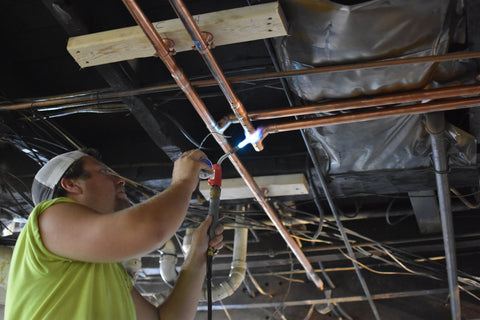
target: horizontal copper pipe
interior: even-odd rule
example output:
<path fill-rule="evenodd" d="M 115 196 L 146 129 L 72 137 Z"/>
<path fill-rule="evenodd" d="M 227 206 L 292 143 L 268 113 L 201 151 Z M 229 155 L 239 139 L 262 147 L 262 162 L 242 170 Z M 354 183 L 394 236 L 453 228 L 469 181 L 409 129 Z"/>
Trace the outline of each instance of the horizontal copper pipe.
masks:
<path fill-rule="evenodd" d="M 253 111 L 248 114 L 251 121 L 263 120 L 304 115 L 326 112 L 360 109 L 363 108 L 413 102 L 419 101 L 439 99 L 465 96 L 480 95 L 480 85 L 474 85 L 470 86 L 451 87 L 394 94 L 371 98 L 367 98 L 351 99 L 308 106 L 258 111 Z M 233 123 L 237 122 L 234 114 L 227 115 L 227 119 Z"/>
<path fill-rule="evenodd" d="M 163 54 L 167 51 L 161 38 L 156 32 L 152 33 L 153 26 L 138 6 L 135 0 L 122 0 L 132 15 L 155 47 L 159 49 L 159 56 L 172 74 L 172 76 L 180 87 L 184 92 L 204 122 L 211 133 L 217 133 L 216 129 L 216 125 L 201 98 L 197 95 L 195 91 L 181 69 L 176 64 L 172 57 L 168 54 Z M 304 254 L 276 214 L 276 212 L 264 196 L 262 191 L 253 179 L 236 155 L 232 154 L 229 158 L 238 172 L 252 192 L 259 203 L 265 211 L 300 263 L 301 263 L 310 279 L 319 289 L 323 289 L 323 282 L 316 274 L 310 263 Z M 223 136 L 218 134 L 213 134 L 214 138 L 226 154 L 231 151 L 231 147 Z"/>
<path fill-rule="evenodd" d="M 230 84 L 250 81 L 276 79 L 292 77 L 308 74 L 343 71 L 378 67 L 390 65 L 398 65 L 425 62 L 435 62 L 450 61 L 454 60 L 480 58 L 480 51 L 475 52 L 464 52 L 435 56 L 387 60 L 356 64 L 312 68 L 308 69 L 266 73 L 251 75 L 226 78 Z M 46 97 L 25 102 L 16 103 L 10 105 L 0 106 L 0 110 L 16 110 L 41 107 L 44 106 L 55 105 L 85 101 L 94 101 L 97 99 L 103 99 L 155 93 L 180 89 L 177 84 L 164 84 L 166 85 L 153 86 L 116 92 L 94 91 L 90 91 L 75 93 L 52 97 Z M 190 84 L 195 87 L 207 87 L 217 85 L 216 79 L 193 81 Z"/>
<path fill-rule="evenodd" d="M 393 66 L 420 63 L 431 63 L 465 59 L 469 59 L 480 58 L 480 54 L 479 50 L 474 52 L 466 52 L 452 53 L 443 55 L 405 58 L 394 59 L 390 59 L 360 63 L 319 67 L 308 69 L 296 70 L 280 72 L 265 73 L 261 75 L 257 75 L 238 77 L 235 79 L 244 81 L 249 80 L 261 80 L 281 78 L 320 73 L 325 73 L 355 70 L 380 67 Z M 253 76 L 253 79 L 248 78 Z"/>
<path fill-rule="evenodd" d="M 454 100 L 438 101 L 421 104 L 417 104 L 408 106 L 394 107 L 371 111 L 367 111 L 354 113 L 323 117 L 315 119 L 293 121 L 291 122 L 280 124 L 276 124 L 264 127 L 264 137 L 269 134 L 289 131 L 309 128 L 348 123 L 372 120 L 395 116 L 398 116 L 412 114 L 419 114 L 438 111 L 444 111 L 467 108 L 480 106 L 480 97 L 476 97 L 474 98 L 470 98 Z"/>

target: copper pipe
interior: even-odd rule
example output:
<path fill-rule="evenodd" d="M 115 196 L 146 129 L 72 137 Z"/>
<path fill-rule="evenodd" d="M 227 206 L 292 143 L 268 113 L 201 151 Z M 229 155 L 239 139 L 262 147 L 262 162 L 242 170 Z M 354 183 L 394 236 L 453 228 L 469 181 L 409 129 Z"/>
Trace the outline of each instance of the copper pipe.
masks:
<path fill-rule="evenodd" d="M 395 116 L 414 114 L 419 114 L 438 111 L 444 111 L 467 108 L 480 106 L 480 97 L 473 97 L 475 98 L 470 98 L 454 100 L 438 101 L 421 104 L 417 104 L 408 106 L 394 107 L 384 109 L 332 116 L 325 117 L 314 119 L 296 121 L 280 124 L 275 124 L 264 127 L 264 137 L 271 133 L 275 133 L 323 126 L 340 124 L 365 121 Z"/>
<path fill-rule="evenodd" d="M 418 101 L 456 97 L 478 95 L 480 94 L 480 85 L 473 85 L 471 86 L 452 87 L 427 90 L 423 90 L 412 92 L 401 93 L 372 98 L 365 98 L 353 99 L 335 102 L 331 102 L 308 106 L 249 112 L 248 115 L 251 121 L 264 120 L 278 118 L 312 114 L 326 112 L 359 109 L 363 108 L 389 105 L 393 104 L 414 102 Z M 232 113 L 225 118 L 235 124 L 235 116 Z"/>
<path fill-rule="evenodd" d="M 216 124 L 203 102 L 192 87 L 189 81 L 170 55 L 164 54 L 167 50 L 163 47 L 164 45 L 161 37 L 156 32 L 152 33 L 153 26 L 138 6 L 134 0 L 122 0 L 135 19 L 154 45 L 155 49 L 159 48 L 159 56 L 170 71 L 172 76 L 185 93 L 197 112 L 205 123 L 210 132 L 215 134 L 212 135 L 225 153 L 229 152 L 231 148 L 227 141 L 222 135 L 216 134 Z M 277 216 L 275 211 L 264 196 L 261 190 L 236 155 L 234 154 L 229 157 L 239 174 L 244 180 L 254 195 L 290 248 L 304 268 L 308 276 L 315 284 L 318 288 L 323 289 L 323 281 L 316 275 L 315 271 L 301 249 L 298 246 L 285 227 Z"/>
<path fill-rule="evenodd" d="M 254 77 L 255 80 L 261 80 L 281 78 L 320 73 L 325 73 L 354 70 L 371 68 L 391 66 L 408 64 L 441 62 L 455 60 L 480 58 L 480 51 L 474 52 L 463 52 L 432 56 L 391 59 L 376 61 L 343 65 L 337 65 L 313 68 L 309 69 L 296 70 L 280 72 L 265 73 L 261 75 L 237 77 L 243 81 L 250 80 L 248 77 Z"/>
<path fill-rule="evenodd" d="M 198 51 L 201 55 L 228 101 L 236 117 L 243 128 L 248 133 L 253 134 L 256 130 L 248 118 L 245 108 L 240 100 L 233 91 L 229 83 L 222 70 L 218 64 L 210 49 L 211 44 L 206 42 L 205 35 L 200 30 L 194 19 L 186 7 L 182 0 L 170 0 L 170 3 L 191 37 Z M 252 145 L 256 151 L 261 151 L 263 148 L 261 141 L 259 142 L 252 143 Z"/>
<path fill-rule="evenodd" d="M 320 67 L 309 69 L 275 72 L 227 78 L 228 83 L 239 83 L 249 81 L 275 79 L 293 77 L 308 74 L 343 71 L 391 65 L 396 65 L 409 64 L 421 62 L 436 62 L 475 58 L 480 58 L 480 52 L 470 52 L 466 53 L 458 53 L 435 56 L 387 60 L 358 64 L 353 64 L 336 66 Z M 178 89 L 178 85 L 172 84 L 164 84 L 166 85 L 153 86 L 116 92 L 90 91 L 75 93 L 52 97 L 47 97 L 5 106 L 0 106 L 0 110 L 15 110 L 33 108 L 45 106 L 84 101 L 94 101 L 97 99 L 104 99 L 162 92 Z M 218 84 L 215 80 L 200 80 L 198 81 L 192 81 L 191 85 L 197 87 L 206 87 Z"/>
<path fill-rule="evenodd" d="M 208 111 L 203 102 L 191 85 L 184 73 L 176 63 L 170 54 L 170 51 L 166 48 L 162 38 L 157 32 L 154 27 L 142 11 L 134 0 L 122 0 L 138 24 L 142 29 L 152 44 L 156 51 L 156 55 L 162 60 L 171 73 L 175 81 L 185 94 L 197 112 L 204 121 L 209 131 L 213 133 L 217 133 L 218 132 L 215 121 Z M 220 135 L 214 134 L 215 139 L 222 145 L 226 147 L 228 152 L 231 149 L 224 137 Z"/>

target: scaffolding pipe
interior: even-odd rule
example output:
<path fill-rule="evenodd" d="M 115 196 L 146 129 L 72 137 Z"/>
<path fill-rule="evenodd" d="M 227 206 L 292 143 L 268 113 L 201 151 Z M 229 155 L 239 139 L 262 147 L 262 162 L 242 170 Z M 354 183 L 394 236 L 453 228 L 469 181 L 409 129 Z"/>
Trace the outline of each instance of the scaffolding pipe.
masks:
<path fill-rule="evenodd" d="M 236 117 L 246 133 L 253 134 L 256 130 L 248 118 L 245 108 L 240 100 L 233 91 L 229 83 L 222 70 L 219 66 L 210 49 L 213 36 L 207 33 L 201 32 L 193 17 L 188 10 L 182 0 L 170 0 L 171 5 L 182 22 L 193 41 L 197 50 L 201 55 L 204 61 L 210 70 L 230 105 Z M 256 151 L 261 151 L 263 147 L 260 140 L 259 142 L 252 143 L 252 145 Z"/>
<path fill-rule="evenodd" d="M 459 292 L 456 261 L 454 232 L 453 227 L 453 222 L 451 206 L 451 200 L 449 194 L 449 186 L 447 173 L 448 167 L 446 149 L 444 141 L 445 121 L 443 112 L 431 113 L 426 115 L 426 127 L 430 135 L 432 147 L 432 151 L 437 187 L 437 192 L 441 221 L 445 254 L 447 269 L 450 296 L 451 314 L 453 320 L 461 320 L 461 313 Z"/>
<path fill-rule="evenodd" d="M 252 81 L 279 79 L 293 77 L 308 74 L 325 73 L 378 67 L 390 65 L 397 65 L 410 64 L 422 62 L 435 62 L 450 61 L 462 59 L 471 59 L 480 58 L 480 51 L 475 52 L 463 52 L 443 55 L 411 58 L 395 59 L 358 64 L 352 64 L 314 68 L 308 69 L 274 72 L 234 77 L 227 78 L 228 84 Z M 165 84 L 163 85 L 111 92 L 107 90 L 94 90 L 40 98 L 8 105 L 0 106 L 0 111 L 11 110 L 17 110 L 34 108 L 86 101 L 96 101 L 100 99 L 120 98 L 122 97 L 163 92 L 181 89 L 178 84 Z M 192 81 L 191 85 L 195 87 L 205 87 L 217 85 L 216 80 L 206 80 Z"/>
<path fill-rule="evenodd" d="M 225 139 L 223 135 L 218 134 L 216 124 L 203 102 L 193 88 L 181 69 L 178 67 L 168 51 L 164 46 L 162 39 L 153 26 L 134 0 L 122 0 L 126 6 L 154 46 L 157 51 L 157 54 L 162 60 L 172 74 L 172 76 L 185 93 L 195 109 L 204 122 L 216 141 L 221 147 L 225 153 L 230 152 L 232 148 Z M 323 289 L 323 283 L 316 273 L 308 260 L 304 254 L 276 214 L 274 209 L 263 195 L 262 191 L 236 155 L 232 153 L 229 157 L 233 165 L 254 195 L 256 199 L 274 224 L 277 229 L 298 260 L 305 270 L 308 277 L 319 289 Z"/>

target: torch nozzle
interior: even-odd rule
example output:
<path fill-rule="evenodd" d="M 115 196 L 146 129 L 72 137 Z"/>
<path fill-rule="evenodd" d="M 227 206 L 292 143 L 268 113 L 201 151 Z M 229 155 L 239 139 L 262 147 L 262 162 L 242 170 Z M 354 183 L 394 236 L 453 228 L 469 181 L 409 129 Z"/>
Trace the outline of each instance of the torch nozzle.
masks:
<path fill-rule="evenodd" d="M 222 162 L 232 154 L 233 154 L 240 149 L 238 146 L 233 147 L 230 151 L 226 153 L 222 156 L 221 156 L 217 162 L 218 165 L 221 165 Z"/>

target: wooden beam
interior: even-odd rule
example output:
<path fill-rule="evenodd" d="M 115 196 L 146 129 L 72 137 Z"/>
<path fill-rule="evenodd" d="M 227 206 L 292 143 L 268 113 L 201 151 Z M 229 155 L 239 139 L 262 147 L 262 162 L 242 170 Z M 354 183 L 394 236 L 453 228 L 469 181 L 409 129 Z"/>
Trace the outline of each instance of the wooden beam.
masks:
<path fill-rule="evenodd" d="M 137 120 L 153 141 L 173 162 L 181 155 L 182 149 L 178 146 L 185 140 L 181 138 L 178 130 L 168 130 L 173 125 L 169 122 L 151 112 L 153 107 L 149 101 L 137 96 L 122 97 L 122 100 L 127 106 L 131 113 Z M 87 32 L 87 28 L 80 16 L 75 5 L 61 1 L 61 6 L 57 0 L 42 0 L 47 9 L 51 12 L 52 15 L 64 29 L 69 36 L 76 36 Z M 120 91 L 132 89 L 136 87 L 134 79 L 137 78 L 134 72 L 126 62 L 122 64 L 111 64 L 94 67 L 98 72 L 111 87 L 116 91 Z"/>
<path fill-rule="evenodd" d="M 296 195 L 304 195 L 309 193 L 305 178 L 303 174 L 289 174 L 287 175 L 265 176 L 254 177 L 254 179 L 257 184 L 266 191 L 266 196 L 270 197 Z M 236 178 L 232 179 L 226 179 L 222 180 L 221 200 L 242 199 L 253 198 L 253 194 L 241 178 Z M 210 197 L 210 187 L 207 181 L 201 181 L 200 183 L 199 190 L 208 201 Z"/>
<path fill-rule="evenodd" d="M 263 4 L 215 12 L 194 16 L 197 23 L 202 31 L 210 32 L 214 37 L 214 44 L 218 46 L 286 35 L 285 20 L 278 3 L 273 2 Z M 138 58 L 154 56 L 155 50 L 139 26 L 124 28 L 69 38 L 67 49 L 72 56 L 82 68 Z M 174 19 L 153 23 L 161 36 L 173 40 L 177 52 L 192 50 L 193 42 L 179 19 Z"/>

